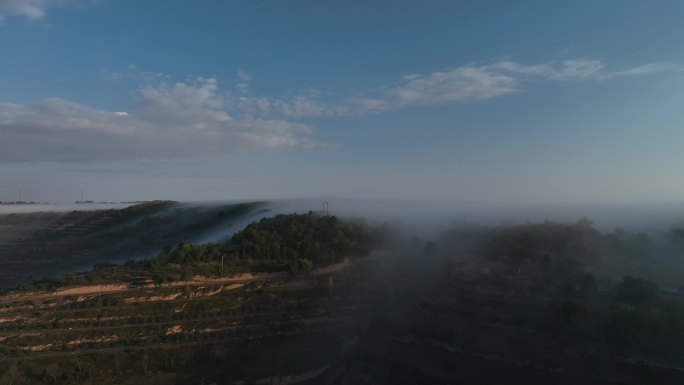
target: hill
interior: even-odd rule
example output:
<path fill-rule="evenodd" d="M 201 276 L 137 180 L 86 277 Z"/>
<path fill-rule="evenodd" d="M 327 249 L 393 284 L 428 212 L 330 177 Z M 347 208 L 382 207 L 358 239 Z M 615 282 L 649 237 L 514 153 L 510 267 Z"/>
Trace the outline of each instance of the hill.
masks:
<path fill-rule="evenodd" d="M 194 206 L 171 201 L 155 201 L 135 205 L 124 209 L 59 212 L 44 212 L 0 215 L 0 287 L 11 287 L 47 276 L 87 269 L 98 263 L 142 258 L 147 255 L 153 255 L 165 245 L 172 245 L 184 240 L 190 240 L 219 227 L 223 227 L 264 206 L 266 202 L 253 202 L 237 204 L 205 206 Z"/>

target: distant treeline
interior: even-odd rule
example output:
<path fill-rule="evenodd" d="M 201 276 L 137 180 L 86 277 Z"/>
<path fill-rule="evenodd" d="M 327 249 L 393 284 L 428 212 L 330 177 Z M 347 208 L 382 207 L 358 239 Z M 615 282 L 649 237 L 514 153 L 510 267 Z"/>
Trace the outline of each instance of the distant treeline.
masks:
<path fill-rule="evenodd" d="M 678 227 L 649 234 L 618 229 L 608 232 L 598 231 L 590 220 L 583 219 L 573 223 L 545 222 L 496 227 L 455 229 L 445 234 L 445 251 L 454 250 L 459 245 L 468 244 L 468 259 L 455 257 L 449 261 L 454 277 L 473 277 L 473 282 L 505 295 L 509 301 L 539 309 L 537 313 L 530 309 L 519 321 L 549 334 L 544 343 L 557 343 L 561 348 L 555 350 L 592 352 L 602 359 L 606 357 L 630 357 L 638 362 L 647 362 L 646 357 L 663 359 L 666 367 L 681 362 L 681 347 L 684 341 L 684 229 Z M 549 348 L 539 344 L 539 352 Z M 502 305 L 500 312 L 511 312 Z"/>
<path fill-rule="evenodd" d="M 676 227 L 667 232 L 649 235 L 643 232 L 632 232 L 619 228 L 609 232 L 602 232 L 596 229 L 590 220 L 583 219 L 573 223 L 563 223 L 547 221 L 539 223 L 531 223 L 482 229 L 474 234 L 471 229 L 467 232 L 460 229 L 449 232 L 446 237 L 449 242 L 458 242 L 466 238 L 475 244 L 473 251 L 475 255 L 494 262 L 507 264 L 512 267 L 530 269 L 550 275 L 557 279 L 578 283 L 585 273 L 596 273 L 617 277 L 649 273 L 649 279 L 675 281 L 681 280 L 672 267 L 677 265 L 678 260 L 684 261 L 684 229 Z"/>

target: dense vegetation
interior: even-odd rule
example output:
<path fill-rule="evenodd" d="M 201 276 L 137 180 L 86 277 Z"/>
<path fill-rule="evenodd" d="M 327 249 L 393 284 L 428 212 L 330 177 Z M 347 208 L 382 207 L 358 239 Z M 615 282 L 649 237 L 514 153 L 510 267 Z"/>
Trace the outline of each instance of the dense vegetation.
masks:
<path fill-rule="evenodd" d="M 284 214 L 262 219 L 249 225 L 244 229 L 237 233 L 225 244 L 212 244 L 194 245 L 182 242 L 175 250 L 165 249 L 157 258 L 155 268 L 162 269 L 170 264 L 182 266 L 187 275 L 188 268 L 202 269 L 203 274 L 217 274 L 218 263 L 223 262 L 223 269 L 235 269 L 241 266 L 250 266 L 257 269 L 288 270 L 295 274 L 308 272 L 315 267 L 338 262 L 345 257 L 353 258 L 368 255 L 373 247 L 379 243 L 386 234 L 387 227 L 370 227 L 363 221 L 344 221 L 334 216 L 325 216 L 311 212 L 304 214 Z"/>
<path fill-rule="evenodd" d="M 380 245 L 390 234 L 389 226 L 369 226 L 362 220 L 345 221 L 333 216 L 324 216 L 310 212 L 305 214 L 278 215 L 255 222 L 236 234 L 224 244 L 215 243 L 197 244 L 181 242 L 174 248 L 166 245 L 156 258 L 146 258 L 142 260 L 131 260 L 122 265 L 108 262 L 95 264 L 89 273 L 48 278 L 23 286 L 24 289 L 45 288 L 94 283 L 140 280 L 149 277 L 158 284 L 174 281 L 190 281 L 196 276 L 217 277 L 249 272 L 277 271 L 288 271 L 293 274 L 305 274 L 318 267 L 338 262 L 346 257 L 354 258 L 368 255 L 373 247 Z M 239 204 L 234 210 L 244 210 Z M 230 211 L 228 215 L 236 214 Z"/>
<path fill-rule="evenodd" d="M 650 279 L 668 281 L 672 285 L 680 285 L 681 264 L 677 262 L 677 258 L 684 257 L 684 230 L 676 228 L 665 234 L 648 235 L 642 232 L 631 232 L 621 229 L 606 233 L 598 231 L 589 220 L 585 219 L 572 223 L 558 223 L 554 222 L 532 223 L 486 229 L 472 237 L 478 240 L 476 254 L 490 261 L 501 263 L 518 269 L 522 268 L 543 274 L 556 282 L 562 281 L 575 285 L 588 273 L 605 277 L 618 278 L 629 275 L 644 276 Z M 453 231 L 449 236 L 452 240 L 457 238 Z"/>
<path fill-rule="evenodd" d="M 676 229 L 662 237 L 618 230 L 604 234 L 585 220 L 574 223 L 530 223 L 505 227 L 463 229 L 449 232 L 444 238 L 428 242 L 415 238 L 399 244 L 401 252 L 356 261 L 343 273 L 323 277 L 268 274 L 236 285 L 215 281 L 182 282 L 172 285 L 143 286 L 117 293 L 41 298 L 0 301 L 0 339 L 0 372 L 16 384 L 51 383 L 61 384 L 128 383 L 144 384 L 187 383 L 283 383 L 312 372 L 317 376 L 301 383 L 453 384 L 458 383 L 519 384 L 609 384 L 682 383 L 684 375 L 684 296 L 673 283 L 681 282 L 681 266 L 676 257 L 683 233 Z M 188 280 L 199 275 L 227 275 L 244 271 L 283 270 L 298 273 L 348 257 L 364 255 L 386 237 L 387 229 L 310 213 L 275 216 L 252 224 L 223 244 L 180 244 L 175 248 L 167 247 L 155 258 L 120 265 L 102 264 L 78 279 L 101 282 L 153 277 L 157 283 Z"/>
<path fill-rule="evenodd" d="M 337 261 L 346 256 L 364 256 L 369 253 L 377 234 L 362 222 L 344 222 L 333 216 L 321 216 L 311 213 L 301 215 L 279 215 L 272 218 L 264 218 L 260 222 L 251 224 L 242 231 L 233 236 L 228 245 L 229 253 L 241 259 L 251 259 L 263 260 L 273 259 L 284 262 L 299 258 L 309 259 L 315 264 L 320 265 Z"/>
<path fill-rule="evenodd" d="M 362 221 L 345 221 L 333 216 L 323 216 L 311 213 L 280 215 L 253 223 L 224 243 L 194 244 L 182 242 L 174 248 L 167 247 L 156 257 L 122 264 L 100 263 L 86 274 L 59 277 L 38 282 L 32 289 L 93 283 L 129 282 L 129 290 L 112 294 L 58 295 L 48 300 L 0 302 L 0 311 L 9 318 L 0 322 L 0 373 L 16 384 L 41 383 L 65 384 L 116 383 L 196 383 L 208 373 L 237 380 L 245 377 L 258 380 L 283 371 L 297 373 L 320 367 L 339 354 L 336 350 L 322 352 L 330 341 L 340 344 L 340 328 L 352 328 L 350 310 L 359 307 L 355 289 L 335 301 L 316 302 L 331 295 L 334 285 L 332 275 L 320 280 L 274 273 L 249 284 L 225 285 L 219 282 L 193 283 L 183 282 L 179 285 L 135 286 L 134 281 L 146 282 L 151 277 L 158 285 L 171 281 L 189 281 L 198 275 L 223 276 L 245 271 L 281 269 L 297 274 L 344 259 L 366 256 L 382 239 L 388 228 L 369 226 Z M 319 334 L 330 330 L 330 337 L 309 339 L 307 344 L 315 344 L 315 355 L 306 351 L 289 357 L 307 357 L 293 364 L 258 366 L 253 363 L 260 359 L 283 356 L 277 349 L 281 341 L 296 341 L 298 335 Z M 243 349 L 243 344 L 266 340 L 266 345 L 253 354 Z"/>
<path fill-rule="evenodd" d="M 526 325 L 538 325 L 559 344 L 559 349 L 591 349 L 602 354 L 665 360 L 667 366 L 682 359 L 680 348 L 684 343 L 684 267 L 682 263 L 684 231 L 678 227 L 665 234 L 650 236 L 644 233 L 633 233 L 620 229 L 606 233 L 596 230 L 590 221 L 585 219 L 574 223 L 529 223 L 512 226 L 483 229 L 466 234 L 473 243 L 471 264 L 485 267 L 478 279 L 492 286 L 514 290 L 507 301 L 526 303 L 533 308 L 543 304 L 540 312 L 528 311 L 524 316 Z M 451 248 L 463 242 L 464 230 L 451 231 L 446 237 Z M 504 314 L 511 312 L 502 308 Z"/>

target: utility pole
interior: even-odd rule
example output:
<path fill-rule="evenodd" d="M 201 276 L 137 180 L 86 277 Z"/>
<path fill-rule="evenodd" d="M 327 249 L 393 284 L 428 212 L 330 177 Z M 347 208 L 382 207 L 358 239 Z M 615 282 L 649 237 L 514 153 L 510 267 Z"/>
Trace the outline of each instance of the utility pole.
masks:
<path fill-rule="evenodd" d="M 22 191 L 23 190 L 19 189 L 18 194 L 18 202 L 21 202 L 21 195 Z"/>

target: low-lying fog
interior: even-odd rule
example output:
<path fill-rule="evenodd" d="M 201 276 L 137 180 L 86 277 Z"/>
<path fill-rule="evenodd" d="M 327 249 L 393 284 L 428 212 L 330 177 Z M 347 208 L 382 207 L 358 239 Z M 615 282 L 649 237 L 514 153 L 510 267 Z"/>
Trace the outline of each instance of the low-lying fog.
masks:
<path fill-rule="evenodd" d="M 77 204 L 40 203 L 41 204 L 0 204 L 0 215 L 4 214 L 19 213 L 50 212 L 88 211 L 112 209 L 122 209 L 133 205 L 133 203 L 99 203 Z"/>
<path fill-rule="evenodd" d="M 407 233 L 423 236 L 437 236 L 446 228 L 456 225 L 484 225 L 488 226 L 509 225 L 527 222 L 539 222 L 547 220 L 562 222 L 573 222 L 583 218 L 590 219 L 598 230 L 611 231 L 617 228 L 633 231 L 667 231 L 673 226 L 684 224 L 684 204 L 580 204 L 506 205 L 444 202 L 388 200 L 374 200 L 335 198 L 306 198 L 300 199 L 271 200 L 263 209 L 254 211 L 232 222 L 229 226 L 217 228 L 191 240 L 195 242 L 212 242 L 224 240 L 250 223 L 267 216 L 297 212 L 319 211 L 323 209 L 323 203 L 327 201 L 330 214 L 345 217 L 363 217 L 372 222 L 389 222 L 399 226 Z M 123 203 L 109 204 L 96 203 L 92 204 L 44 204 L 22 205 L 0 205 L 0 215 L 14 213 L 85 211 L 108 209 L 122 209 L 132 205 Z M 183 202 L 181 207 L 212 207 L 243 202 L 235 200 L 223 201 Z"/>
<path fill-rule="evenodd" d="M 483 225 L 487 226 L 510 225 L 528 222 L 542 222 L 546 220 L 561 222 L 574 222 L 583 218 L 590 219 L 599 231 L 611 231 L 617 228 L 633 231 L 653 231 L 668 230 L 684 223 L 684 204 L 613 204 L 503 205 L 468 203 L 407 201 L 322 198 L 271 200 L 265 210 L 253 213 L 232 227 L 230 233 L 237 231 L 252 221 L 267 216 L 297 212 L 319 211 L 323 209 L 323 203 L 327 201 L 330 214 L 343 217 L 363 217 L 370 221 L 385 221 L 397 224 L 408 233 L 424 236 L 436 236 L 443 230 L 454 225 Z M 199 206 L 237 203 L 234 201 L 186 203 Z"/>
<path fill-rule="evenodd" d="M 254 221 L 279 214 L 300 213 L 323 210 L 326 202 L 329 214 L 345 218 L 364 218 L 371 224 L 386 222 L 408 239 L 416 236 L 424 240 L 438 240 L 451 229 L 462 226 L 506 226 L 529 222 L 538 223 L 548 220 L 555 222 L 575 222 L 584 218 L 590 219 L 597 230 L 608 234 L 618 228 L 634 233 L 647 233 L 654 241 L 665 244 L 670 230 L 684 225 L 684 205 L 669 204 L 645 204 L 523 205 L 515 206 L 456 203 L 325 198 L 273 200 L 236 215 L 216 218 L 225 210 L 224 206 L 245 202 L 239 201 L 183 202 L 109 228 L 100 229 L 111 234 L 120 234 L 116 231 L 127 229 L 130 234 L 112 243 L 104 243 L 100 249 L 69 250 L 69 253 L 83 254 L 81 259 L 55 266 L 46 266 L 33 272 L 37 276 L 86 270 L 96 263 L 106 261 L 122 263 L 128 260 L 154 256 L 166 245 L 172 246 L 183 241 L 197 244 L 212 242 L 222 243 Z M 4 225 L 0 222 L 0 247 L 8 258 L 27 258 L 18 253 L 14 243 L 30 251 L 33 237 L 31 230 L 50 225 L 55 216 L 37 217 L 26 216 L 26 218 L 6 218 Z M 50 205 L 0 205 L 0 214 L 43 212 L 70 212 L 76 210 L 121 209 L 131 205 L 125 204 L 54 204 Z M 141 221 L 157 216 L 164 216 L 162 221 L 149 220 L 159 226 L 149 234 L 156 234 L 149 239 L 135 235 L 142 229 L 127 226 L 140 226 Z M 666 249 L 662 246 L 658 254 L 672 254 Z M 118 248 L 119 244 L 131 246 Z"/>

